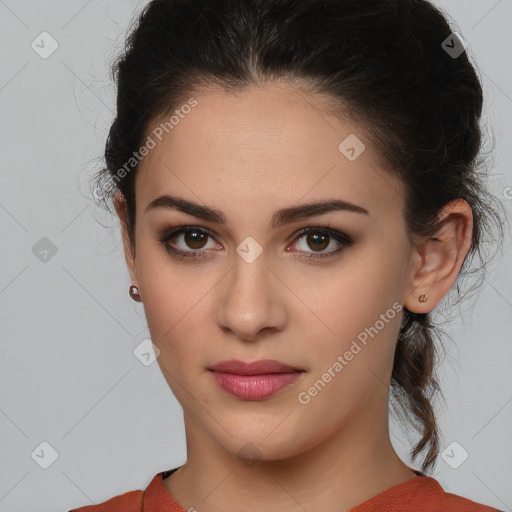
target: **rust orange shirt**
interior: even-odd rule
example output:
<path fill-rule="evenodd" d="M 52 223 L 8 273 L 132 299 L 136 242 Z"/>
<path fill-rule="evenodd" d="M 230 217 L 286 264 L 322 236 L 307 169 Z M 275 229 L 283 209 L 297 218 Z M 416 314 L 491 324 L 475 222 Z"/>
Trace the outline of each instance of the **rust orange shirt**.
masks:
<path fill-rule="evenodd" d="M 457 495 L 445 492 L 436 479 L 417 472 L 419 476 L 408 481 L 397 485 L 377 495 L 347 512 L 501 512 L 494 508 L 480 504 Z M 145 491 L 139 490 L 131 491 L 112 498 L 100 504 L 82 507 L 68 512 L 187 512 L 169 495 L 163 484 L 163 480 L 178 468 L 155 474 Z"/>

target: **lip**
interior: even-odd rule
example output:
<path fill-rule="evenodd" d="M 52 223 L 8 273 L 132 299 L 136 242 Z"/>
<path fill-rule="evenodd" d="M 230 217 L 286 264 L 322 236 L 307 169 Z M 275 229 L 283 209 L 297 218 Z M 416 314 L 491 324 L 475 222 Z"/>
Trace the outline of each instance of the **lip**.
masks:
<path fill-rule="evenodd" d="M 258 375 L 278 373 L 290 373 L 304 370 L 279 362 L 275 360 L 259 360 L 251 362 L 246 362 L 234 359 L 230 360 L 224 361 L 208 368 L 210 370 L 218 372 L 228 373 L 242 375 Z"/>
<path fill-rule="evenodd" d="M 209 368 L 213 378 L 220 388 L 231 395 L 244 400 L 260 400 L 273 395 L 284 388 L 292 385 L 305 371 L 301 369 L 295 368 L 275 360 L 262 360 L 251 362 L 245 362 L 238 360 L 229 360 L 217 364 Z"/>

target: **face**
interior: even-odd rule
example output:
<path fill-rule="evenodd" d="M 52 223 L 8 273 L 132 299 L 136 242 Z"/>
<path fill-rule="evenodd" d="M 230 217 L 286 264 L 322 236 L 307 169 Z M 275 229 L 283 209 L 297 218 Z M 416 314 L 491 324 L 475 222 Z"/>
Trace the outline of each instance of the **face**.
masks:
<path fill-rule="evenodd" d="M 387 401 L 394 349 L 403 316 L 401 308 L 410 292 L 411 247 L 408 241 L 403 213 L 403 187 L 379 166 L 379 156 L 362 129 L 326 112 L 320 97 L 303 93 L 284 84 L 254 87 L 236 95 L 212 88 L 193 95 L 198 103 L 158 142 L 140 164 L 136 180 L 136 255 L 129 262 L 132 282 L 139 287 L 153 343 L 160 349 L 158 362 L 167 382 L 184 409 L 187 427 L 233 455 L 252 443 L 263 460 L 294 456 L 354 427 L 365 430 L 387 420 Z M 245 362 L 276 360 L 301 372 L 262 377 L 230 376 L 210 369 L 220 362 L 234 359 Z M 302 208 L 316 202 L 324 206 Z"/>

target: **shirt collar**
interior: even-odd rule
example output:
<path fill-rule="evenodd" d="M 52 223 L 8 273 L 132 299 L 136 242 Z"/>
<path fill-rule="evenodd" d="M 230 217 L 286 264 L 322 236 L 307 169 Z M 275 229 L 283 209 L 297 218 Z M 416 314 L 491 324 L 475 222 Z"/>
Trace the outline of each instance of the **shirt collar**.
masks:
<path fill-rule="evenodd" d="M 421 511 L 426 503 L 430 510 L 436 510 L 436 506 L 441 502 L 443 490 L 439 483 L 433 478 L 420 473 L 418 476 L 382 492 L 351 510 L 351 512 L 368 512 L 377 510 L 387 510 L 386 506 L 394 508 L 399 500 L 402 505 L 406 504 L 412 506 L 411 510 Z M 186 512 L 183 508 L 172 498 L 163 485 L 163 479 L 179 468 L 179 467 L 156 474 L 144 492 L 142 507 L 142 512 Z"/>
<path fill-rule="evenodd" d="M 155 475 L 144 492 L 143 496 L 142 511 L 145 512 L 185 512 L 183 508 L 169 495 L 163 484 L 163 478 L 180 468 L 175 468 L 171 470 L 162 472 Z"/>

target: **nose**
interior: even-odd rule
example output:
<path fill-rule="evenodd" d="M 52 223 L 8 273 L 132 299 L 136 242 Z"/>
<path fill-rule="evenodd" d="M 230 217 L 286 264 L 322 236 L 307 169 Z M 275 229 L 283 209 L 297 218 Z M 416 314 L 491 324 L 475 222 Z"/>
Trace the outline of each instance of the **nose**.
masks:
<path fill-rule="evenodd" d="M 217 323 L 223 331 L 232 333 L 236 338 L 245 341 L 258 341 L 267 334 L 284 330 L 288 318 L 286 304 L 286 287 L 280 279 L 275 270 L 270 268 L 265 258 L 261 256 L 251 263 L 248 263 L 241 258 L 237 257 L 233 269 L 229 272 L 224 285 L 221 290 L 221 296 L 218 301 L 217 318 Z"/>

